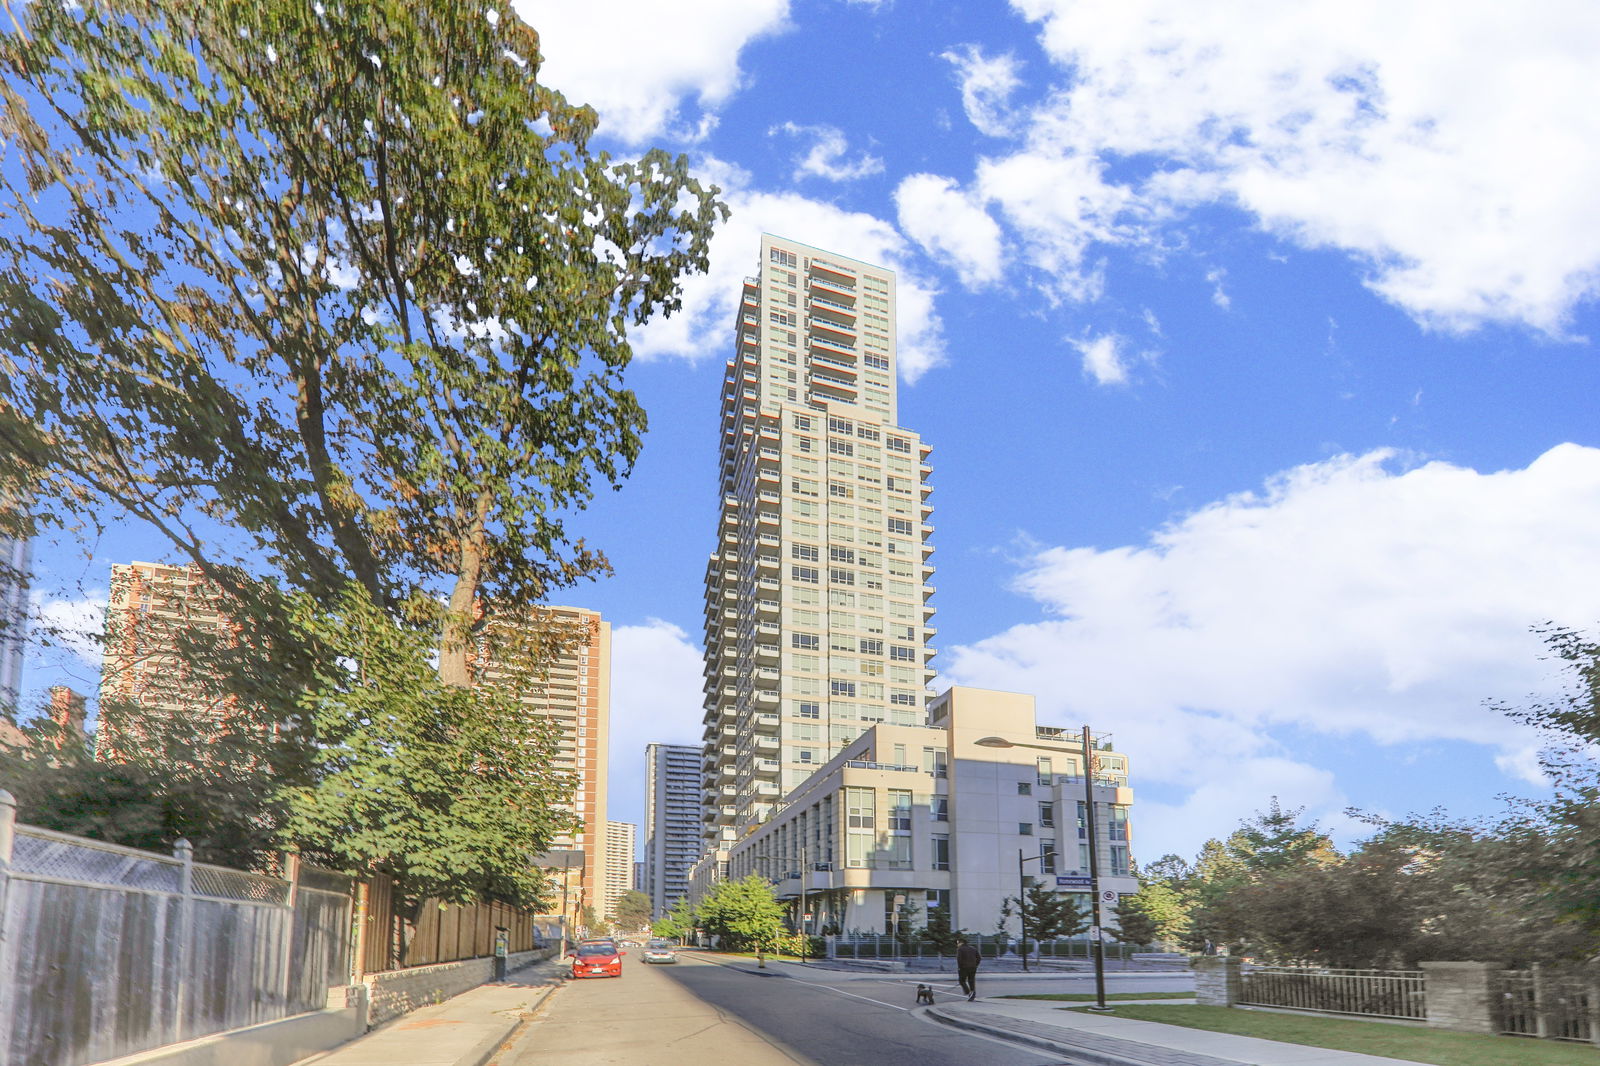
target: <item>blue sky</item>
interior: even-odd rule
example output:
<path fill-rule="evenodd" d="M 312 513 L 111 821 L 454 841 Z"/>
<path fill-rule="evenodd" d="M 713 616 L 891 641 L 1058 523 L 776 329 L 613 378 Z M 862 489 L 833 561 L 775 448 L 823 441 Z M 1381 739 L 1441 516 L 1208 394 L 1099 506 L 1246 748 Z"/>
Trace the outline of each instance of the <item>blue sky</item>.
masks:
<path fill-rule="evenodd" d="M 515 8 L 542 33 L 546 80 L 601 112 L 601 140 L 619 155 L 656 145 L 684 152 L 734 209 L 715 242 L 711 272 L 687 283 L 682 313 L 639 332 L 632 379 L 652 428 L 634 478 L 590 510 L 584 532 L 611 555 L 617 576 L 564 597 L 602 610 L 615 626 L 612 818 L 638 820 L 646 741 L 699 742 L 700 577 L 715 525 L 716 412 L 739 278 L 751 270 L 763 229 L 895 268 L 900 279 L 901 420 L 933 445 L 939 680 L 1034 692 L 1043 723 L 1108 730 L 1133 760 L 1139 857 L 1194 850 L 1276 796 L 1351 840 L 1345 806 L 1398 815 L 1441 805 L 1466 816 L 1496 809 L 1496 795 L 1537 791 L 1533 741 L 1492 708 L 1555 683 L 1529 627 L 1547 620 L 1592 627 L 1600 617 L 1600 364 L 1593 346 L 1600 261 L 1600 111 L 1592 68 L 1600 27 L 1594 5 L 1551 1 L 1530 15 L 1499 4 L 1074 2 L 848 3 L 841 0 L 683 0 L 679 4 L 523 0 Z M 92 617 L 110 561 L 163 554 L 132 533 L 90 561 L 44 548 L 40 606 L 55 617 Z M 93 666 L 61 650 L 37 655 L 29 685 L 93 676 Z"/>

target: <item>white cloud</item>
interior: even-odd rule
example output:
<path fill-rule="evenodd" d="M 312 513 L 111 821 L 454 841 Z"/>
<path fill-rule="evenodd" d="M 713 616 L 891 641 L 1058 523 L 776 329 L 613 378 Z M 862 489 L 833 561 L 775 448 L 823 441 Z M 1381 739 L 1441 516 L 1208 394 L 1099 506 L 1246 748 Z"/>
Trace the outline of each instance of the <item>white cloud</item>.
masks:
<path fill-rule="evenodd" d="M 1068 343 L 1078 351 L 1082 359 L 1084 373 L 1100 385 L 1115 385 L 1126 384 L 1129 379 L 1129 368 L 1124 339 L 1114 333 L 1097 337 L 1069 338 Z"/>
<path fill-rule="evenodd" d="M 612 633 L 612 661 L 608 816 L 614 820 L 640 822 L 644 808 L 644 747 L 649 742 L 696 745 L 701 742 L 703 710 L 702 673 L 704 663 L 701 648 L 679 627 L 667 621 L 651 618 L 644 625 L 616 626 Z"/>
<path fill-rule="evenodd" d="M 968 119 L 980 132 L 993 137 L 1009 136 L 1016 131 L 1017 119 L 1010 104 L 1010 97 L 1022 84 L 1019 61 L 1013 55 L 987 56 L 976 45 L 967 45 L 942 54 L 955 68 L 961 91 L 964 111 Z"/>
<path fill-rule="evenodd" d="M 1214 305 L 1223 310 L 1228 310 L 1231 306 L 1231 299 L 1224 286 L 1227 271 L 1221 267 L 1214 267 L 1206 272 L 1204 279 L 1213 286 L 1211 299 Z"/>
<path fill-rule="evenodd" d="M 900 377 L 913 383 L 926 371 L 945 362 L 943 328 L 935 309 L 936 288 L 911 266 L 915 251 L 889 222 L 865 213 L 851 211 L 790 192 L 768 192 L 752 188 L 747 173 L 715 160 L 705 160 L 695 168 L 702 180 L 720 185 L 732 216 L 717 229 L 711 243 L 709 272 L 684 280 L 682 309 L 669 318 L 657 318 L 633 335 L 635 350 L 641 358 L 724 359 L 730 350 L 742 279 L 754 271 L 763 231 L 784 236 L 894 270 L 897 278 L 897 358 Z"/>
<path fill-rule="evenodd" d="M 750 41 L 786 30 L 789 0 L 692 0 L 671 4 L 642 0 L 596 0 L 586 3 L 552 0 L 516 0 L 517 14 L 539 32 L 544 60 L 541 81 L 563 92 L 571 102 L 592 105 L 601 117 L 601 130 L 633 145 L 660 138 L 697 141 L 715 125 L 717 109 L 741 87 L 740 52 Z"/>
<path fill-rule="evenodd" d="M 105 630 L 105 618 L 109 600 L 108 590 L 92 589 L 81 597 L 66 599 L 47 597 L 37 592 L 32 595 L 32 619 L 30 636 L 33 642 L 45 646 L 65 649 L 86 665 L 98 668 L 101 663 L 101 639 Z"/>
<path fill-rule="evenodd" d="M 1274 730 L 1302 736 L 1362 736 L 1381 745 L 1415 745 L 1438 739 L 1482 744 L 1496 753 L 1505 772 L 1529 778 L 1531 736 L 1485 703 L 1549 690 L 1553 680 L 1532 626 L 1550 620 L 1582 627 L 1600 615 L 1600 449 L 1569 444 L 1553 448 L 1526 468 L 1487 474 L 1437 461 L 1405 470 L 1391 451 L 1340 457 L 1290 470 L 1272 479 L 1261 493 L 1239 493 L 1180 518 L 1141 545 L 1103 549 L 1058 547 L 1034 551 L 1016 585 L 1051 616 L 945 652 L 945 678 L 951 682 L 1037 693 L 1043 722 L 1096 725 L 1136 757 L 1138 776 L 1191 792 L 1177 807 L 1197 812 L 1231 794 L 1233 808 L 1261 806 L 1270 764 L 1300 784 L 1275 786 L 1286 803 L 1331 803 L 1337 797 L 1309 752 L 1286 751 Z"/>
<path fill-rule="evenodd" d="M 811 176 L 833 181 L 851 181 L 883 172 L 884 167 L 882 160 L 864 152 L 853 162 L 847 161 L 848 143 L 843 131 L 835 127 L 823 125 L 803 126 L 790 121 L 769 130 L 769 135 L 781 133 L 811 140 L 811 146 L 795 160 L 798 176 Z"/>
<path fill-rule="evenodd" d="M 965 286 L 975 289 L 999 280 L 1002 270 L 1001 235 L 998 226 L 982 207 L 956 188 L 952 180 L 929 174 L 916 174 L 903 180 L 894 193 L 900 228 L 932 256 L 949 258 Z"/>
<path fill-rule="evenodd" d="M 1465 0 L 1448 6 L 1363 0 L 1274 5 L 1242 0 L 1203 5 L 1167 0 L 1107 4 L 1090 0 L 1013 0 L 1013 7 L 1039 24 L 1043 49 L 1067 75 L 1061 88 L 1027 115 L 1024 146 L 1009 158 L 981 163 L 983 195 L 1001 203 L 1021 242 L 1057 251 L 1063 295 L 1092 299 L 1097 290 L 1082 285 L 1080 241 L 1145 242 L 1189 208 L 1217 201 L 1238 205 L 1263 228 L 1300 247 L 1341 249 L 1360 265 L 1371 288 L 1429 327 L 1459 332 L 1487 322 L 1518 324 L 1559 336 L 1573 305 L 1596 294 L 1600 268 L 1600 111 L 1593 106 L 1593 56 L 1600 51 L 1600 23 L 1592 4 L 1569 0 L 1542 4 L 1536 18 L 1495 0 Z M 1063 245 L 1047 197 L 1052 168 L 1061 175 L 1069 234 Z M 1008 187 L 990 189 L 982 171 L 1023 176 Z M 989 125 L 985 105 L 968 103 L 976 124 Z M 976 54 L 959 70 L 982 69 Z M 1119 184 L 1104 177 L 1117 164 Z M 1000 76 L 1000 98 L 1011 90 Z"/>

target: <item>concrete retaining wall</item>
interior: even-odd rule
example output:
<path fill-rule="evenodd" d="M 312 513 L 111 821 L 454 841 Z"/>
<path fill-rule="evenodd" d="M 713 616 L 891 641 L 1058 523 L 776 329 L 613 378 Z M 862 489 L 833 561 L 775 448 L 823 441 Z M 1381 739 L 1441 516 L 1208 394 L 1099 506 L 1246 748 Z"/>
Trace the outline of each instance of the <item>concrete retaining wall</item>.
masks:
<path fill-rule="evenodd" d="M 475 959 L 369 974 L 363 979 L 370 990 L 369 1024 L 376 1025 L 421 1007 L 440 1002 L 492 980 L 494 968 L 493 957 Z M 508 959 L 508 969 L 513 971 L 554 956 L 556 947 L 512 954 Z"/>

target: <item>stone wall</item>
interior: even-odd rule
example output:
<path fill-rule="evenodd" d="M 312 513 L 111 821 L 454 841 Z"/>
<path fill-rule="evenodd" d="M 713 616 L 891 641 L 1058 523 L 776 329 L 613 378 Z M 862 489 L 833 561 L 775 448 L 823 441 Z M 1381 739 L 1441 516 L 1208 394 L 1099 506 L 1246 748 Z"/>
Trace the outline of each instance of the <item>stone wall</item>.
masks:
<path fill-rule="evenodd" d="M 1494 1033 L 1499 1030 L 1494 1017 L 1495 988 L 1493 973 L 1504 968 L 1504 963 L 1474 962 L 1424 962 L 1420 964 L 1426 975 L 1426 1008 L 1427 1024 L 1432 1027 L 1479 1033 Z"/>
<path fill-rule="evenodd" d="M 1198 1004 L 1229 1007 L 1233 1006 L 1241 999 L 1242 989 L 1241 961 L 1238 957 L 1220 956 L 1206 956 L 1195 959 L 1192 964 L 1195 975 L 1196 1000 Z"/>
<path fill-rule="evenodd" d="M 494 958 L 485 957 L 475 959 L 395 970 L 367 975 L 364 980 L 370 990 L 369 1024 L 376 1025 L 421 1007 L 440 1002 L 492 980 L 494 969 Z M 514 971 L 553 956 L 557 949 L 546 948 L 512 954 L 508 959 L 508 970 Z"/>

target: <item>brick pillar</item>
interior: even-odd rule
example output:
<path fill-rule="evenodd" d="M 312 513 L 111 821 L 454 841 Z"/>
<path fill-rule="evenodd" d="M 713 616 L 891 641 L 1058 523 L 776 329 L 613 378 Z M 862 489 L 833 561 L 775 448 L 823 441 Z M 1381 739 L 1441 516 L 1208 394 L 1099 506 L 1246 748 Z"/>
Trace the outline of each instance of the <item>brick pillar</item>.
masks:
<path fill-rule="evenodd" d="M 1421 962 L 1425 975 L 1426 1019 L 1428 1026 L 1459 1031 L 1490 1034 L 1499 1032 L 1495 1009 L 1499 993 L 1494 974 L 1506 967 L 1500 962 Z"/>
<path fill-rule="evenodd" d="M 1192 966 L 1195 973 L 1196 1000 L 1199 1004 L 1232 1007 L 1240 1000 L 1242 993 L 1241 959 L 1233 956 L 1205 956 L 1193 960 Z"/>

